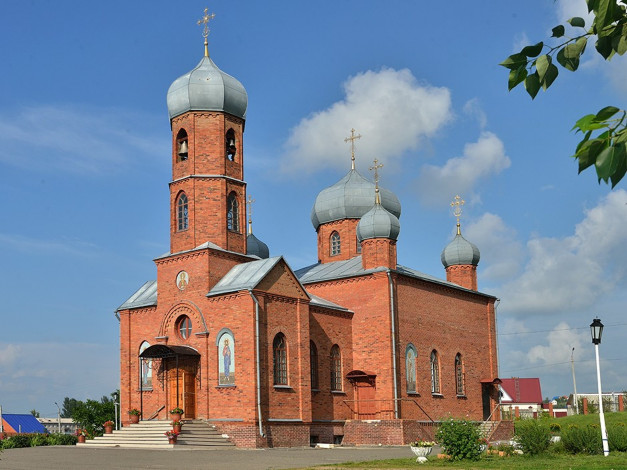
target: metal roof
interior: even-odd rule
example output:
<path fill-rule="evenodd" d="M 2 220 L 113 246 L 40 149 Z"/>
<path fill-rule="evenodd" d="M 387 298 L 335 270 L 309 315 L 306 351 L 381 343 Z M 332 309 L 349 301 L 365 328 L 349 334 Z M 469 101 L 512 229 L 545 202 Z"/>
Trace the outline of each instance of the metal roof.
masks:
<path fill-rule="evenodd" d="M 267 274 L 282 258 L 281 256 L 253 261 L 236 265 L 211 289 L 207 296 L 213 296 L 231 292 L 254 289 L 257 285 Z"/>
<path fill-rule="evenodd" d="M 144 307 L 157 305 L 157 280 L 152 280 L 147 282 L 119 307 L 118 307 L 116 311 L 124 310 L 126 309 Z"/>
<path fill-rule="evenodd" d="M 170 119 L 191 110 L 216 111 L 222 111 L 244 119 L 246 118 L 247 102 L 247 92 L 241 83 L 233 77 L 220 70 L 210 58 L 205 56 L 194 69 L 178 78 L 170 86 L 167 95 L 167 103 Z"/>
<path fill-rule="evenodd" d="M 46 428 L 37 419 L 37 418 L 30 414 L 10 414 L 2 413 L 2 418 L 15 432 L 28 433 L 47 433 Z"/>
<path fill-rule="evenodd" d="M 256 237 L 253 233 L 249 233 L 247 237 L 247 254 L 256 256 L 260 258 L 265 259 L 269 258 L 269 249 L 267 245 Z"/>
<path fill-rule="evenodd" d="M 145 349 L 139 356 L 143 358 L 164 358 L 180 356 L 200 356 L 199 352 L 195 349 L 191 347 L 183 345 L 173 345 L 155 344 Z"/>
<path fill-rule="evenodd" d="M 310 293 L 307 294 L 311 297 L 310 305 L 317 306 L 350 312 L 350 310 L 335 303 Z"/>
<path fill-rule="evenodd" d="M 385 209 L 382 205 L 377 203 L 374 207 L 363 216 L 359 222 L 356 230 L 358 241 L 362 241 L 366 239 L 381 238 L 385 238 L 397 240 L 400 232 L 400 224 L 398 218 L 393 214 Z"/>
<path fill-rule="evenodd" d="M 238 255 L 238 256 L 242 256 L 247 257 L 251 259 L 258 259 L 258 256 L 249 254 L 245 254 L 238 252 L 226 250 L 215 244 L 208 241 L 194 248 L 174 253 L 167 252 L 161 255 L 153 260 L 156 261 L 173 255 L 177 255 L 205 249 L 209 248 L 215 250 Z"/>
<path fill-rule="evenodd" d="M 358 256 L 348 260 L 325 263 L 319 263 L 305 267 L 295 271 L 296 275 L 303 285 L 319 282 L 350 277 L 370 274 L 378 272 L 387 272 L 389 268 L 383 267 L 379 267 L 367 270 L 362 267 L 362 257 Z M 476 291 L 467 289 L 458 285 L 418 271 L 398 264 L 396 269 L 390 271 L 418 279 L 481 295 L 485 297 L 494 298 L 494 296 Z"/>
<path fill-rule="evenodd" d="M 515 377 L 513 378 L 505 378 L 501 379 L 501 387 L 507 395 L 503 397 L 501 401 L 504 403 L 532 403 L 541 404 L 543 400 L 539 378 L 521 378 Z"/>
<path fill-rule="evenodd" d="M 446 267 L 454 265 L 472 265 L 476 266 L 479 262 L 480 258 L 480 254 L 479 250 L 475 245 L 468 241 L 459 232 L 455 237 L 444 249 L 441 254 L 441 262 Z"/>

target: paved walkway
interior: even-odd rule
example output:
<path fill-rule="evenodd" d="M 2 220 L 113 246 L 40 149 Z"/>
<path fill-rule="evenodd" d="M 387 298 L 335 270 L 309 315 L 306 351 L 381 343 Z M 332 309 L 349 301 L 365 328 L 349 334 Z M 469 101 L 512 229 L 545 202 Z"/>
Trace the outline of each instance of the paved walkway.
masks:
<path fill-rule="evenodd" d="M 16 449 L 7 449 L 0 453 L 0 469 L 30 470 L 121 469 L 172 469 L 177 468 L 189 470 L 202 469 L 278 469 L 295 468 L 355 461 L 362 461 L 392 458 L 409 458 L 414 456 L 408 446 L 398 447 L 353 447 L 326 449 L 303 448 L 259 449 L 218 449 L 206 450 L 186 449 L 179 447 L 172 450 L 154 450 L 109 448 L 105 449 L 79 448 L 72 446 L 53 446 Z"/>

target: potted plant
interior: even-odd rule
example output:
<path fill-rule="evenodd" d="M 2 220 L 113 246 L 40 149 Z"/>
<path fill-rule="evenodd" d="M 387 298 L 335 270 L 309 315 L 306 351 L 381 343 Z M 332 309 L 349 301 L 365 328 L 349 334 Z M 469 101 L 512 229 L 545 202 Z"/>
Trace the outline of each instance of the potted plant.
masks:
<path fill-rule="evenodd" d="M 168 438 L 168 443 L 171 444 L 175 444 L 177 440 L 177 436 L 180 434 L 174 430 L 169 430 L 164 433 Z"/>
<path fill-rule="evenodd" d="M 173 421 L 180 421 L 182 416 L 184 412 L 184 410 L 178 407 L 176 407 L 171 410 L 170 409 L 170 414 Z"/>
<path fill-rule="evenodd" d="M 113 429 L 114 425 L 113 421 L 109 420 L 108 420 L 103 423 L 104 431 L 105 434 L 112 434 Z"/>
<path fill-rule="evenodd" d="M 135 424 L 139 422 L 139 420 L 141 413 L 138 409 L 134 408 L 132 410 L 131 408 L 128 412 L 130 418 L 130 422 L 133 424 Z"/>
<path fill-rule="evenodd" d="M 489 443 L 487 439 L 485 438 L 480 438 L 478 441 L 478 442 L 480 449 L 481 452 L 485 452 L 487 450 Z"/>
<path fill-rule="evenodd" d="M 431 452 L 433 446 L 437 444 L 433 441 L 428 441 L 421 440 L 417 441 L 410 442 L 410 447 L 412 451 L 417 457 L 416 462 L 425 462 L 427 457 Z"/>
<path fill-rule="evenodd" d="M 173 430 L 179 433 L 181 432 L 182 422 L 178 420 L 174 420 L 171 424 L 173 428 Z"/>
<path fill-rule="evenodd" d="M 77 428 L 77 429 L 75 432 L 76 437 L 77 435 L 78 443 L 85 443 L 87 434 L 87 432 L 85 429 Z"/>

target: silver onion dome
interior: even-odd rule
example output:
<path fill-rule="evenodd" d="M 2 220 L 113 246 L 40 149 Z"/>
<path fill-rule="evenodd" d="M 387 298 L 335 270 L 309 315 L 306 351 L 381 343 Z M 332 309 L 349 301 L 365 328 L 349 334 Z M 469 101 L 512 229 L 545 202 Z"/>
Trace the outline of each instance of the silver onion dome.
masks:
<path fill-rule="evenodd" d="M 397 240 L 400 232 L 400 223 L 398 218 L 393 214 L 387 210 L 379 203 L 375 203 L 374 207 L 363 216 L 357 226 L 356 234 L 359 242 L 366 239 L 381 238 L 385 238 Z"/>
<path fill-rule="evenodd" d="M 455 265 L 472 265 L 476 266 L 479 262 L 480 258 L 480 254 L 479 250 L 475 245 L 468 241 L 463 237 L 458 228 L 458 232 L 454 239 L 443 249 L 441 256 L 441 261 L 445 268 Z"/>
<path fill-rule="evenodd" d="M 209 57 L 205 56 L 194 69 L 178 78 L 170 86 L 167 95 L 167 103 L 170 119 L 189 111 L 221 111 L 245 119 L 247 107 L 247 92 L 241 83 L 233 77 L 220 70 Z"/>

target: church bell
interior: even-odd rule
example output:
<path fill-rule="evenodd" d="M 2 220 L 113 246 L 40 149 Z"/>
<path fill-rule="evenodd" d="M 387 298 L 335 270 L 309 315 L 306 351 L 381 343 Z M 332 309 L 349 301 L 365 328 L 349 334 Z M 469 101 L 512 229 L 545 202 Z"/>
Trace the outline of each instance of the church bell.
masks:
<path fill-rule="evenodd" d="M 179 157 L 187 157 L 188 153 L 188 145 L 186 140 L 183 140 L 179 145 L 179 149 L 178 153 Z"/>

